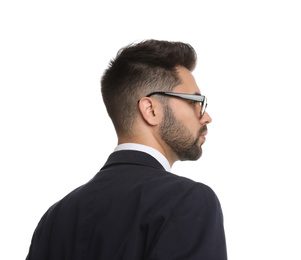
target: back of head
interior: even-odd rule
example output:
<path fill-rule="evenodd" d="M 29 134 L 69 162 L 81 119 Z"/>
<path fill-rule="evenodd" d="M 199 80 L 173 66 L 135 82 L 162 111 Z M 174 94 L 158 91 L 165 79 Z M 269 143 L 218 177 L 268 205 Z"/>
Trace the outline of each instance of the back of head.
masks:
<path fill-rule="evenodd" d="M 121 49 L 117 54 L 116 58 L 111 61 L 108 68 L 102 76 L 101 85 L 102 96 L 108 113 L 111 118 L 117 132 L 117 134 L 121 134 L 127 136 L 131 136 L 132 132 L 132 128 L 138 112 L 138 108 L 137 101 L 148 94 L 155 91 L 170 91 L 175 87 L 181 83 L 180 79 L 177 72 L 177 67 L 181 66 L 186 68 L 191 71 L 195 68 L 196 62 L 196 54 L 193 48 L 188 44 L 177 42 L 173 42 L 153 40 L 148 40 L 137 44 L 132 44 Z"/>

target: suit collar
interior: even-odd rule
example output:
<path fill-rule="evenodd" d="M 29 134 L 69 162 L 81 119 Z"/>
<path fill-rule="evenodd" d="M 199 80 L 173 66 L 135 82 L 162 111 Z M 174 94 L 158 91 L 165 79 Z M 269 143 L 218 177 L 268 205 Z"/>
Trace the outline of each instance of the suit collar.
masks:
<path fill-rule="evenodd" d="M 113 165 L 120 164 L 131 164 L 142 165 L 151 167 L 162 170 L 166 170 L 164 168 L 155 158 L 148 154 L 144 152 L 137 151 L 131 150 L 120 150 L 122 151 L 117 151 L 112 153 L 109 157 L 107 161 L 102 169 L 107 168 Z"/>
<path fill-rule="evenodd" d="M 119 144 L 115 149 L 115 151 L 128 150 L 133 150 L 143 152 L 148 154 L 155 158 L 165 169 L 165 170 L 170 172 L 171 168 L 169 163 L 166 157 L 161 153 L 157 150 L 152 147 L 146 145 L 135 143 L 121 143 L 123 144 Z"/>

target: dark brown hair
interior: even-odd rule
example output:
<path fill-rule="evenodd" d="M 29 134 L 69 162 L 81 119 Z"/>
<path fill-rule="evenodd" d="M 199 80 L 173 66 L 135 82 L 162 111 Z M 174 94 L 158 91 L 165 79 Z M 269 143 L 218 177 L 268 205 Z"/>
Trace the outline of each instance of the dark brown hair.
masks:
<path fill-rule="evenodd" d="M 109 66 L 102 76 L 101 83 L 101 89 L 104 102 L 108 113 L 111 118 L 117 132 L 129 136 L 138 111 L 138 100 L 150 93 L 156 91 L 170 91 L 175 87 L 181 83 L 176 68 L 180 66 L 184 67 L 191 71 L 195 68 L 197 58 L 194 49 L 188 44 L 180 42 L 173 42 L 153 40 L 149 40 L 126 46 L 119 51 L 115 59 L 111 60 Z"/>

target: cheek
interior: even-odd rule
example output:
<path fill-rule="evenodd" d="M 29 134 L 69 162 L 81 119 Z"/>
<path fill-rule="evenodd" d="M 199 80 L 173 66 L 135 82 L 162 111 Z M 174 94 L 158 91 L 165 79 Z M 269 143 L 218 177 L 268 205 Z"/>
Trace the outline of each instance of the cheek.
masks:
<path fill-rule="evenodd" d="M 178 115 L 181 121 L 188 127 L 199 126 L 199 117 L 197 112 L 197 108 L 194 107 L 189 104 L 190 106 L 185 109 L 184 108 L 179 111 Z"/>
<path fill-rule="evenodd" d="M 184 100 L 178 99 L 175 99 L 171 100 L 171 107 L 175 116 L 179 119 L 189 118 L 193 117 L 194 113 L 194 107 L 186 101 Z"/>
<path fill-rule="evenodd" d="M 190 129 L 200 128 L 199 127 L 200 125 L 199 120 L 198 109 L 197 105 L 195 106 L 194 106 L 189 103 L 185 101 L 179 100 L 172 100 L 171 105 L 175 118 L 180 122 L 186 127 Z"/>

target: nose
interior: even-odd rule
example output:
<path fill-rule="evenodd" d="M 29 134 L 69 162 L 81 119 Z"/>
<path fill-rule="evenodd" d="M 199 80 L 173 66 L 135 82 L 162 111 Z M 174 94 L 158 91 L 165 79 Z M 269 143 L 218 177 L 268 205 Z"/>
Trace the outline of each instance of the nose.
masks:
<path fill-rule="evenodd" d="M 202 125 L 206 125 L 212 122 L 212 119 L 209 114 L 205 111 L 204 115 L 200 117 L 200 124 Z"/>

